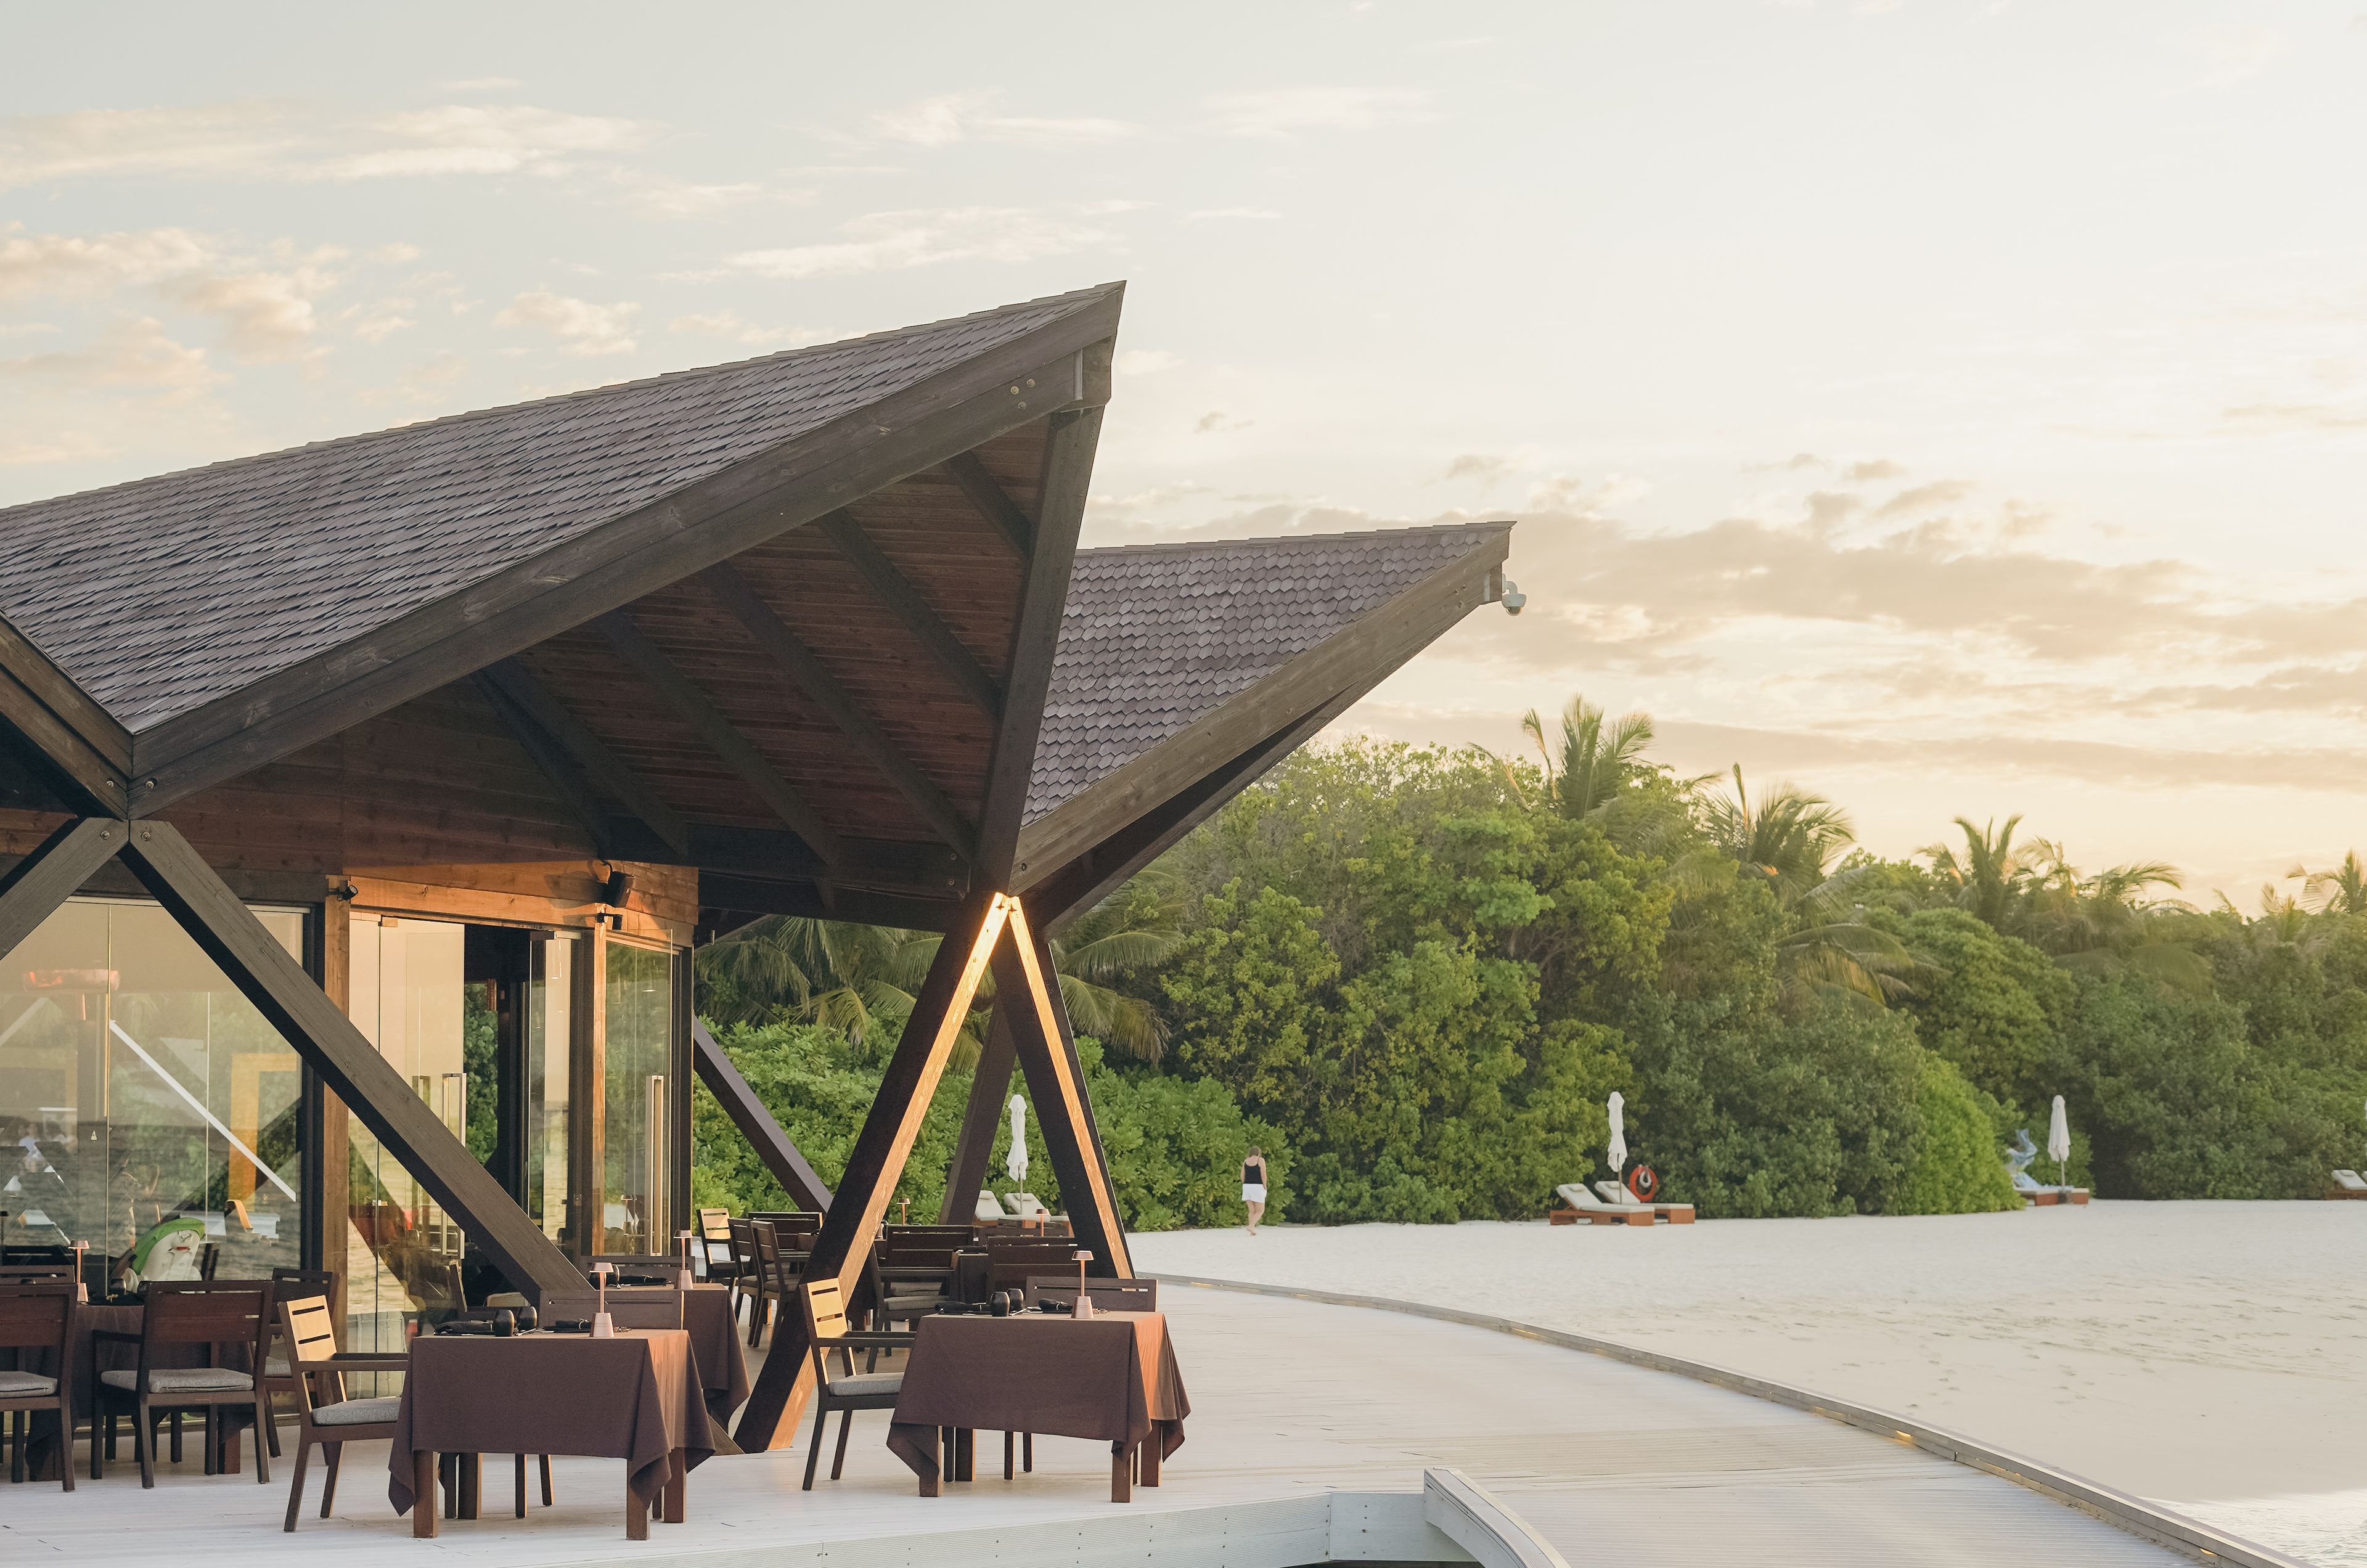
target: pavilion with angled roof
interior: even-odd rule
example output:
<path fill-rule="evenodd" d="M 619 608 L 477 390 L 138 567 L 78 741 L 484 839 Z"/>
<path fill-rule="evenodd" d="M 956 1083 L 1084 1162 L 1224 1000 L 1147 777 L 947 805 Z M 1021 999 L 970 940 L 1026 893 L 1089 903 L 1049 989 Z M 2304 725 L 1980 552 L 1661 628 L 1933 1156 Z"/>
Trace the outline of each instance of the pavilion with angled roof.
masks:
<path fill-rule="evenodd" d="M 458 1295 L 580 1289 L 592 1255 L 663 1253 L 689 1213 L 691 1075 L 704 1075 L 778 1172 L 787 1145 L 693 1022 L 690 955 L 697 942 L 764 914 L 804 914 L 946 932 L 823 1223 L 808 1270 L 855 1280 L 982 974 L 992 968 L 999 1001 L 952 1189 L 976 1188 L 980 1121 L 1023 1071 L 1080 1239 L 1113 1274 L 1132 1268 L 1045 944 L 1047 929 L 1098 899 L 1501 588 L 1509 525 L 1078 551 L 1123 291 L 1113 284 L 943 322 L 424 423 L 0 510 L 0 1122 L 48 1168 L 0 1199 L 9 1238 L 80 1240 L 119 1258 L 155 1224 L 195 1215 L 242 1276 L 282 1264 L 336 1269 L 350 1339 L 364 1348 Z M 743 1444 L 786 1440 L 810 1371 L 794 1325 L 776 1337 L 740 1429 Z"/>

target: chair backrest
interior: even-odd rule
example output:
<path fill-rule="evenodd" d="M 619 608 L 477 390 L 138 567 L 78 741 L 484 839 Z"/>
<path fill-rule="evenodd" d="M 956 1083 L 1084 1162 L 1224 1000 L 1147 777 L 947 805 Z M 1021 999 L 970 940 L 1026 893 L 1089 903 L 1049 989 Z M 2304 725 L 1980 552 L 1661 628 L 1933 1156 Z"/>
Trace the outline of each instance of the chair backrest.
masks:
<path fill-rule="evenodd" d="M 51 1263 L 72 1264 L 74 1258 L 72 1246 L 52 1244 L 0 1245 L 0 1265 Z"/>
<path fill-rule="evenodd" d="M 747 1216 L 750 1220 L 772 1224 L 784 1247 L 790 1250 L 810 1250 L 811 1238 L 819 1233 L 822 1216 L 817 1213 L 799 1211 L 774 1212 L 753 1212 Z"/>
<path fill-rule="evenodd" d="M 41 1263 L 0 1265 L 0 1283 L 26 1282 L 50 1280 L 74 1281 L 74 1269 L 72 1263 Z"/>
<path fill-rule="evenodd" d="M 255 1344 L 269 1288 L 267 1281 L 155 1281 L 145 1288 L 142 1321 L 143 1359 L 149 1346 Z"/>
<path fill-rule="evenodd" d="M 1035 1258 L 1065 1262 L 1073 1260 L 1076 1248 L 1072 1241 L 1045 1237 L 1036 1234 L 1016 1233 L 1009 1235 L 989 1234 L 978 1243 L 998 1262 Z"/>
<path fill-rule="evenodd" d="M 54 1352 L 53 1367 L 67 1368 L 71 1359 L 72 1323 L 77 1292 L 70 1278 L 0 1282 L 0 1348 L 45 1348 Z"/>
<path fill-rule="evenodd" d="M 1085 1292 L 1099 1311 L 1157 1312 L 1157 1280 L 1130 1280 L 1088 1279 Z M 1025 1283 L 1025 1303 L 1032 1310 L 1041 1299 L 1073 1305 L 1079 1292 L 1074 1277 L 1030 1276 Z"/>
<path fill-rule="evenodd" d="M 827 1381 L 823 1352 L 823 1341 L 844 1337 L 848 1332 L 844 1290 L 835 1279 L 822 1279 L 803 1282 L 797 1292 L 805 1316 L 817 1373 Z"/>
<path fill-rule="evenodd" d="M 336 1352 L 334 1315 L 325 1294 L 281 1295 L 277 1303 L 277 1314 L 291 1366 L 329 1360 Z"/>
<path fill-rule="evenodd" d="M 726 1241 L 730 1240 L 732 1222 L 729 1211 L 724 1209 L 705 1208 L 696 1211 L 702 1239 L 709 1241 Z"/>
<path fill-rule="evenodd" d="M 729 1236 L 735 1261 L 744 1264 L 753 1262 L 757 1257 L 753 1223 L 743 1218 L 733 1218 L 729 1223 Z"/>
<path fill-rule="evenodd" d="M 890 1244 L 885 1249 L 881 1261 L 889 1267 L 952 1269 L 956 1252 L 964 1249 L 964 1243 L 907 1243 Z"/>
<path fill-rule="evenodd" d="M 890 1247 L 901 1245 L 952 1247 L 968 1245 L 973 1232 L 969 1225 L 884 1225 L 881 1230 L 882 1241 Z"/>

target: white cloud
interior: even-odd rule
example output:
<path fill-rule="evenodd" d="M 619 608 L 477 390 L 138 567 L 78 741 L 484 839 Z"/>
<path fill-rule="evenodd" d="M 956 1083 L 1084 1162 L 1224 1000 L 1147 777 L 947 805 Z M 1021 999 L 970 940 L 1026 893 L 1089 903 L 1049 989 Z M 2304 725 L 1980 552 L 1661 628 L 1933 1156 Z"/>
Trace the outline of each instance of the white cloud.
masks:
<path fill-rule="evenodd" d="M 561 172 L 588 155 L 611 154 L 640 147 L 652 136 L 652 126 L 619 118 L 578 115 L 527 106 L 447 105 L 362 122 L 306 111 L 277 101 L 244 100 L 231 103 L 130 110 L 105 109 L 0 119 L 0 189 L 90 177 L 159 175 L 296 180 Z"/>
<path fill-rule="evenodd" d="M 1227 208 L 1196 209 L 1186 214 L 1187 220 L 1196 221 L 1213 220 L 1279 220 L 1283 215 L 1275 209 L 1243 207 Z"/>
<path fill-rule="evenodd" d="M 626 200 L 644 211 L 658 217 L 695 217 L 722 211 L 779 195 L 760 183 L 694 184 L 651 178 L 629 186 Z M 810 192 L 787 193 L 788 199 L 808 199 Z"/>
<path fill-rule="evenodd" d="M 0 466 L 22 466 L 85 460 L 111 456 L 114 450 L 97 438 L 79 431 L 66 431 L 46 435 L 27 435 L 20 433 L 0 432 Z"/>
<path fill-rule="evenodd" d="M 408 297 L 394 296 L 380 299 L 367 307 L 357 307 L 349 312 L 350 331 L 355 337 L 372 344 L 379 343 L 396 333 L 416 325 L 416 318 L 402 313 L 415 308 L 415 302 Z"/>
<path fill-rule="evenodd" d="M 335 276 L 316 262 L 286 269 L 187 275 L 164 283 L 163 293 L 188 310 L 221 320 L 225 343 L 236 358 L 250 362 L 288 361 L 307 355 L 316 321 L 312 299 L 334 286 Z M 334 252 L 321 259 L 335 259 Z"/>
<path fill-rule="evenodd" d="M 1120 375 L 1130 376 L 1150 375 L 1172 368 L 1182 362 L 1177 355 L 1165 351 L 1136 349 L 1121 352 L 1115 360 L 1115 368 Z"/>
<path fill-rule="evenodd" d="M 1026 262 L 1093 248 L 1117 248 L 1117 238 L 1107 231 L 1020 209 L 964 208 L 895 211 L 868 215 L 841 226 L 846 241 L 733 254 L 723 258 L 730 270 L 792 279 L 899 269 L 952 261 L 980 259 L 1009 263 Z"/>
<path fill-rule="evenodd" d="M 493 107 L 448 106 L 382 118 L 372 129 L 392 143 L 331 161 L 321 172 L 336 178 L 353 179 L 391 176 L 558 172 L 568 166 L 571 154 L 621 152 L 638 147 L 648 140 L 651 129 L 640 122 L 612 117 L 582 116 L 525 106 Z"/>
<path fill-rule="evenodd" d="M 629 322 L 640 307 L 632 302 L 601 305 L 540 289 L 521 293 L 494 318 L 494 325 L 531 328 L 554 336 L 569 353 L 588 356 L 630 353 L 637 345 Z"/>
<path fill-rule="evenodd" d="M 765 328 L 748 321 L 730 310 L 675 317 L 668 322 L 669 330 L 676 333 L 755 345 L 795 346 L 824 341 L 831 333 L 808 328 Z"/>
<path fill-rule="evenodd" d="M 1129 122 L 1102 118 L 1060 118 L 998 115 L 987 112 L 996 96 L 992 94 L 966 93 L 937 96 L 874 115 L 870 121 L 876 132 L 883 138 L 922 147 L 942 147 L 974 140 L 1054 145 L 1108 142 L 1131 139 L 1144 134 L 1142 128 Z"/>
<path fill-rule="evenodd" d="M 1304 86 L 1218 94 L 1203 100 L 1214 129 L 1226 135 L 1279 139 L 1310 131 L 1359 131 L 1437 118 L 1430 107 L 1433 95 L 1427 90 L 1388 87 Z"/>
<path fill-rule="evenodd" d="M 0 299 L 45 295 L 103 293 L 127 283 L 147 283 L 196 270 L 215 261 L 221 253 L 213 241 L 175 227 L 144 231 L 110 233 L 86 237 L 59 234 L 11 232 L 0 237 Z"/>
<path fill-rule="evenodd" d="M 49 383 L 68 390 L 96 389 L 153 394 L 165 404 L 185 405 L 229 378 L 209 367 L 204 350 L 176 342 L 155 318 L 126 318 L 112 322 L 89 347 L 0 360 L 0 381 Z"/>

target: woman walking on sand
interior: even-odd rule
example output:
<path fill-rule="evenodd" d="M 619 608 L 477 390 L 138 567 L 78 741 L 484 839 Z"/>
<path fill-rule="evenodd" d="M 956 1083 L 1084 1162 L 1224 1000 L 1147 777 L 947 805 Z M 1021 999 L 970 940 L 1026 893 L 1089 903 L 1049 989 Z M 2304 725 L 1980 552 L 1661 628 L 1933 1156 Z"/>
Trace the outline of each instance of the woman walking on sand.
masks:
<path fill-rule="evenodd" d="M 1247 1152 L 1241 1170 L 1242 1196 L 1247 1207 L 1247 1233 L 1253 1236 L 1265 1208 L 1267 1172 L 1266 1161 L 1260 1148 L 1252 1145 Z"/>

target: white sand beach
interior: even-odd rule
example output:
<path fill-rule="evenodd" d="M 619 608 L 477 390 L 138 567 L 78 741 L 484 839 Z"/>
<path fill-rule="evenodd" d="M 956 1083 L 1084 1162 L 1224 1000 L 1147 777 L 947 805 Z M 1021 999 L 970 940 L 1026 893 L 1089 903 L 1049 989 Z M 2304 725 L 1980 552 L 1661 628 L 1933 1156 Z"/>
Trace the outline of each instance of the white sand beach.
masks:
<path fill-rule="evenodd" d="M 2367 1203 L 2099 1202 L 2088 1206 L 1976 1216 L 1719 1222 L 1653 1229 L 1485 1224 L 1170 1233 L 1134 1238 L 1138 1268 L 1447 1303 L 1659 1348 L 1917 1416 L 2169 1504 L 2321 1564 L 2367 1563 Z"/>

